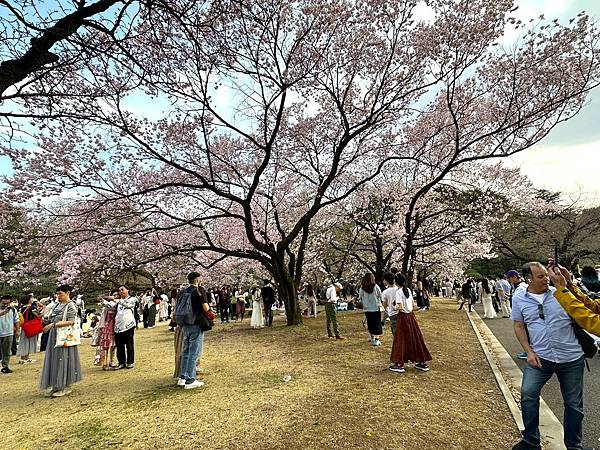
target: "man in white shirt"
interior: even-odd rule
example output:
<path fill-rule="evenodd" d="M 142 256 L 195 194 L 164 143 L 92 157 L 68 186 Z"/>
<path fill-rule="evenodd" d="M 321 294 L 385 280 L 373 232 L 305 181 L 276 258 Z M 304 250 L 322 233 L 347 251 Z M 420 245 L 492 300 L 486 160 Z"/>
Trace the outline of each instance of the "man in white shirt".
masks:
<path fill-rule="evenodd" d="M 114 337 L 116 348 L 118 363 L 116 370 L 127 368 L 128 369 L 133 368 L 135 364 L 134 351 L 134 334 L 136 323 L 133 312 L 136 302 L 135 298 L 129 296 L 129 288 L 125 285 L 121 285 L 118 290 L 120 298 L 116 302 L 117 311 L 115 319 Z"/>
<path fill-rule="evenodd" d="M 334 337 L 339 340 L 346 339 L 340 335 L 337 322 L 337 314 L 336 307 L 338 298 L 337 293 L 341 291 L 342 287 L 341 283 L 334 283 L 329 286 L 326 292 L 326 298 L 327 302 L 325 306 L 327 332 L 329 337 Z M 333 332 L 331 330 L 333 327 Z"/>

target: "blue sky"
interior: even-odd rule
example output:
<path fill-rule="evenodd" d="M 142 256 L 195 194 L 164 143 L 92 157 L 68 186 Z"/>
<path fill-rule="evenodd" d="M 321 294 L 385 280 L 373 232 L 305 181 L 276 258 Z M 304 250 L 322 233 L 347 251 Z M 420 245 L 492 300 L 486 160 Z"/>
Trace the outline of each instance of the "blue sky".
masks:
<path fill-rule="evenodd" d="M 505 161 L 507 165 L 521 167 L 522 171 L 531 178 L 535 186 L 562 191 L 568 196 L 577 196 L 582 192 L 589 203 L 600 204 L 600 177 L 598 173 L 600 165 L 600 89 L 595 89 L 589 96 L 588 103 L 576 118 L 555 128 L 546 140 L 534 147 Z M 519 8 L 515 13 L 520 19 L 526 21 L 532 18 L 537 18 L 543 13 L 548 20 L 556 18 L 564 22 L 584 10 L 596 19 L 600 21 L 600 0 L 515 0 Z M 0 156 L 0 174 L 10 174 L 11 170 L 10 160 Z M 514 38 L 509 35 L 506 39 Z"/>

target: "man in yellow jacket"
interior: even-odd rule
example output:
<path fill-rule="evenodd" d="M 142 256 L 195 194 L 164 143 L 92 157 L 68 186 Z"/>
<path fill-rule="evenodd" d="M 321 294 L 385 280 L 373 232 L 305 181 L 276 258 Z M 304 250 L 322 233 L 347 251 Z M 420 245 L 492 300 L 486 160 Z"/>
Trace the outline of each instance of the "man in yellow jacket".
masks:
<path fill-rule="evenodd" d="M 561 266 L 555 268 L 549 265 L 548 270 L 549 275 L 556 289 L 554 296 L 567 313 L 574 319 L 577 324 L 590 333 L 600 336 L 600 300 L 594 300 L 590 298 L 581 291 L 573 281 L 572 275 L 568 270 Z"/>

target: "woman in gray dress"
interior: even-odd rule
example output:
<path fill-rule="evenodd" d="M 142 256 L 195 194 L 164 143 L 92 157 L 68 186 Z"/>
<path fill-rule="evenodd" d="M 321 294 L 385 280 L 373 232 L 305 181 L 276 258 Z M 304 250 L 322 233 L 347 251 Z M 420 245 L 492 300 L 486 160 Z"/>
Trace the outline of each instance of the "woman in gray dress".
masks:
<path fill-rule="evenodd" d="M 67 285 L 61 285 L 56 291 L 58 303 L 49 316 L 49 324 L 44 327 L 44 331 L 49 332 L 48 343 L 40 380 L 40 389 L 47 390 L 47 394 L 53 397 L 61 397 L 71 392 L 70 385 L 82 379 L 80 360 L 77 346 L 55 348 L 57 336 L 57 328 L 69 326 L 74 324 L 77 316 L 77 308 L 70 298 L 73 288 Z"/>

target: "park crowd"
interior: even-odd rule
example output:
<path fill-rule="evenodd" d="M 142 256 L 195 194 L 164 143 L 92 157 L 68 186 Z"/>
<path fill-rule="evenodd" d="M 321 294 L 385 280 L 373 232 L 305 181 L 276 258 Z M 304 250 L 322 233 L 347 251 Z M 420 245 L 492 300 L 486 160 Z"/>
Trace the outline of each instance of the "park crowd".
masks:
<path fill-rule="evenodd" d="M 583 410 L 583 371 L 586 360 L 598 350 L 591 334 L 600 336 L 600 276 L 593 267 L 585 267 L 577 279 L 566 269 L 550 260 L 547 266 L 534 262 L 524 265 L 522 275 L 514 269 L 495 279 L 487 277 L 440 283 L 423 278 L 416 281 L 414 293 L 408 286 L 406 278 L 396 270 L 385 273 L 381 285 L 376 283 L 375 276 L 369 272 L 363 276 L 359 287 L 346 288 L 336 281 L 319 292 L 307 283 L 299 293 L 302 312 L 305 317 L 317 317 L 317 304 L 324 303 L 327 336 L 344 341 L 337 322 L 337 310 L 361 308 L 364 314 L 363 324 L 369 336 L 369 344 L 380 347 L 384 327 L 389 326 L 392 338 L 389 370 L 404 374 L 406 364 L 413 363 L 416 370 L 427 372 L 431 358 L 414 312 L 429 310 L 431 295 L 455 296 L 461 310 L 467 302 L 469 311 L 481 300 L 485 319 L 495 319 L 499 313 L 513 321 L 516 336 L 524 351 L 521 357 L 527 360 L 521 390 L 521 401 L 524 429 L 522 438 L 514 449 L 540 449 L 539 404 L 541 388 L 556 373 L 565 404 L 564 441 L 567 449 L 581 449 Z M 82 297 L 74 297 L 73 287 L 66 285 L 58 286 L 54 297 L 36 302 L 32 294 L 24 295 L 17 309 L 10 295 L 0 297 L 0 346 L 3 374 L 11 373 L 10 356 L 17 354 L 19 364 L 33 364 L 32 355 L 39 351 L 46 351 L 38 387 L 54 398 L 69 394 L 72 385 L 83 378 L 77 345 L 81 342 L 79 334 L 89 338 L 96 351 L 93 364 L 105 370 L 133 369 L 135 365 L 134 334 L 140 323 L 147 328 L 154 328 L 156 319 L 169 322 L 169 330 L 174 332 L 175 376 L 178 385 L 186 389 L 201 387 L 205 383 L 197 378 L 203 347 L 204 333 L 213 327 L 217 316 L 212 310 L 218 310 L 221 323 L 233 321 L 243 323 L 247 306 L 253 307 L 249 325 L 254 329 L 273 326 L 273 313 L 285 308 L 277 298 L 277 289 L 266 279 L 263 286 L 242 290 L 228 286 L 206 289 L 200 284 L 200 273 L 194 272 L 187 275 L 188 287 L 172 290 L 169 295 L 149 290 L 132 297 L 127 286 L 122 285 L 110 295 L 99 298 L 98 309 L 85 310 Z"/>
<path fill-rule="evenodd" d="M 121 285 L 109 295 L 99 297 L 95 308 L 86 309 L 81 295 L 76 295 L 72 286 L 60 285 L 53 296 L 37 301 L 32 294 L 24 295 L 18 304 L 10 295 L 2 296 L 0 315 L 0 343 L 3 374 L 10 374 L 14 370 L 9 366 L 11 356 L 18 356 L 18 364 L 35 364 L 34 354 L 45 352 L 39 387 L 49 396 L 60 397 L 71 393 L 71 385 L 82 379 L 82 367 L 78 350 L 82 338 L 88 338 L 96 350 L 92 364 L 106 370 L 134 369 L 135 365 L 135 330 L 141 326 L 150 329 L 156 327 L 156 321 L 169 321 L 169 330 L 174 332 L 175 376 L 179 386 L 190 389 L 204 385 L 196 377 L 202 353 L 204 333 L 213 327 L 216 316 L 212 311 L 218 311 L 221 323 L 244 322 L 247 306 L 251 307 L 250 328 L 255 329 L 273 326 L 273 314 L 286 310 L 274 287 L 267 279 L 261 288 L 255 286 L 245 290 L 225 285 L 220 288 L 205 288 L 200 285 L 200 274 L 193 272 L 188 275 L 189 286 L 165 292 L 151 289 L 132 295 L 127 285 Z M 354 299 L 347 302 L 352 305 L 356 302 L 365 312 L 365 325 L 370 334 L 370 342 L 376 346 L 380 345 L 379 337 L 386 322 L 393 322 L 394 341 L 390 369 L 396 372 L 404 372 L 405 362 L 414 362 L 417 370 L 428 371 L 427 361 L 431 359 L 413 313 L 413 295 L 402 276 L 396 273 L 387 273 L 385 279 L 383 293 L 372 274 L 365 275 Z M 337 322 L 337 310 L 354 287 L 344 287 L 339 283 L 334 283 L 317 292 L 308 282 L 299 293 L 299 302 L 304 318 L 317 318 L 317 304 L 325 304 L 327 335 L 343 341 Z M 177 310 L 186 303 L 192 311 L 193 319 L 186 321 L 184 313 Z"/>

